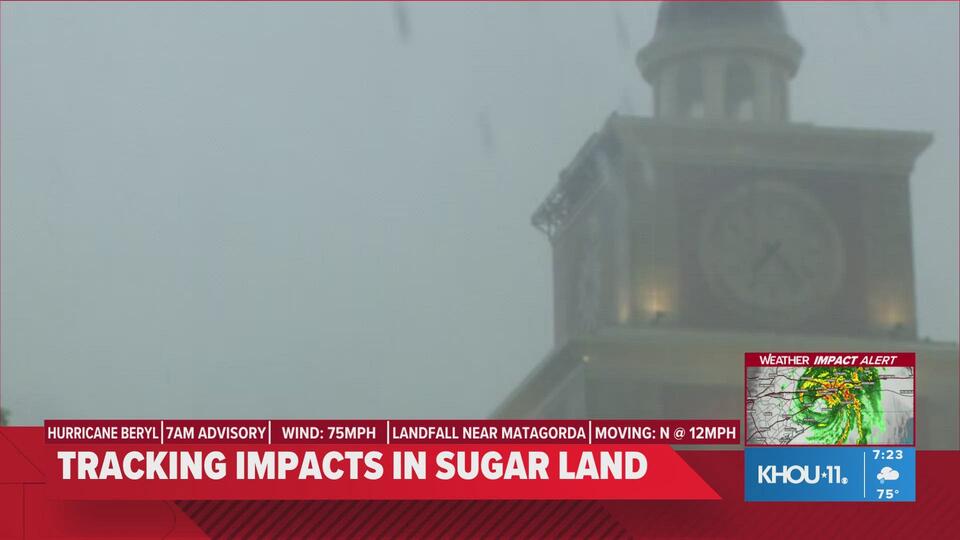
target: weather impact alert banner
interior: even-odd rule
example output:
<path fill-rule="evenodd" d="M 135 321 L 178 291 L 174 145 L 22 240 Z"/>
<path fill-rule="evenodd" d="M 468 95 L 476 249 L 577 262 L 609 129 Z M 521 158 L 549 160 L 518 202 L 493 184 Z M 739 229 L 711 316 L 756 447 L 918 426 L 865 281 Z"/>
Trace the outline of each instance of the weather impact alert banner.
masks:
<path fill-rule="evenodd" d="M 915 377 L 916 359 L 914 353 L 746 353 L 745 358 L 745 430 L 744 495 L 746 501 L 844 501 L 911 502 L 916 500 L 915 409 Z"/>

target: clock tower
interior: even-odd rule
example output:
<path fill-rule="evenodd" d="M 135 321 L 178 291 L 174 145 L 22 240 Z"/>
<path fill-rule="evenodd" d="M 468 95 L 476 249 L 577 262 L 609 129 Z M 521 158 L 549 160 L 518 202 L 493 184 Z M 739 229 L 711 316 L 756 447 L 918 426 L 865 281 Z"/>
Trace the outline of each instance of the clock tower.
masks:
<path fill-rule="evenodd" d="M 909 183 L 914 163 L 933 139 L 929 133 L 815 126 L 790 120 L 790 83 L 800 65 L 803 49 L 789 34 L 781 6 L 775 2 L 663 2 L 652 39 L 637 55 L 638 70 L 654 90 L 653 117 L 612 115 L 560 174 L 559 182 L 535 212 L 531 222 L 549 238 L 553 259 L 555 349 L 499 409 L 498 416 L 692 417 L 723 413 L 726 418 L 740 418 L 743 410 L 742 358 L 746 350 L 916 350 L 940 347 L 917 341 Z M 949 344 L 941 361 L 928 360 L 926 369 L 938 370 L 954 384 L 943 389 L 946 410 L 957 411 L 956 345 Z M 942 440 L 956 442 L 956 417 Z M 683 394 L 697 397 L 684 403 Z"/>

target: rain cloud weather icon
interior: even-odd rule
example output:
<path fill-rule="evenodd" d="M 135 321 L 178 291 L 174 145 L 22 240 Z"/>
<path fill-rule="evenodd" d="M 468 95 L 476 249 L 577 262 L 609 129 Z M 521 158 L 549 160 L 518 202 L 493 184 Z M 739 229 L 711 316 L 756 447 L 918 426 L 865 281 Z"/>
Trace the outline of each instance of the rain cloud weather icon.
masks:
<path fill-rule="evenodd" d="M 877 475 L 877 479 L 883 484 L 887 481 L 893 481 L 899 479 L 900 473 L 896 470 L 888 466 L 887 467 L 883 467 Z"/>

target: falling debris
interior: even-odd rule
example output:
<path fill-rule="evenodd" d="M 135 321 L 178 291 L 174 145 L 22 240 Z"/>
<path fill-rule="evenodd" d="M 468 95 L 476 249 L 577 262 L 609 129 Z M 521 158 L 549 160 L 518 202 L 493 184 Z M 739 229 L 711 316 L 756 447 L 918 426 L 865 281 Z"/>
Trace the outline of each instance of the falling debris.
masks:
<path fill-rule="evenodd" d="M 398 1 L 393 3 L 393 13 L 398 35 L 401 41 L 405 42 L 409 42 L 412 35 L 409 12 L 406 2 Z"/>
<path fill-rule="evenodd" d="M 618 6 L 615 4 L 611 4 L 614 19 L 615 33 L 618 45 L 623 52 L 630 53 L 632 52 L 631 41 L 629 29 Z"/>
<path fill-rule="evenodd" d="M 482 145 L 488 154 L 493 154 L 496 149 L 496 143 L 492 125 L 486 112 L 480 112 L 477 117 L 477 125 L 480 132 Z"/>

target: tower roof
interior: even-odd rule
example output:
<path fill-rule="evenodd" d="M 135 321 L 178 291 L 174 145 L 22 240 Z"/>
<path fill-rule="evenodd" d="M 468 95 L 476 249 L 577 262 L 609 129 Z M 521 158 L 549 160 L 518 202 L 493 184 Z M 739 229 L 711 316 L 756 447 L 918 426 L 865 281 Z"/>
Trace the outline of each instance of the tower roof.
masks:
<path fill-rule="evenodd" d="M 639 52 L 637 61 L 645 79 L 652 81 L 663 66 L 675 60 L 693 55 L 719 51 L 737 51 L 763 55 L 785 66 L 791 76 L 795 73 L 802 55 L 802 47 L 787 33 L 787 25 L 782 8 L 778 2 L 757 1 L 749 2 L 710 2 L 664 1 L 659 8 L 655 34 L 651 42 Z"/>
<path fill-rule="evenodd" d="M 779 2 L 756 1 L 748 2 L 728 2 L 708 1 L 706 2 L 663 2 L 659 8 L 656 29 L 656 35 L 679 31 L 695 31 L 716 28 L 720 26 L 732 26 L 756 28 L 763 28 L 770 31 L 787 33 L 785 17 Z"/>

